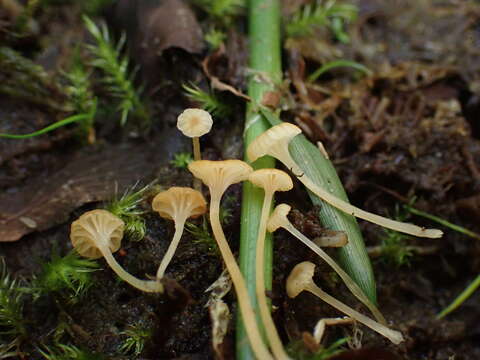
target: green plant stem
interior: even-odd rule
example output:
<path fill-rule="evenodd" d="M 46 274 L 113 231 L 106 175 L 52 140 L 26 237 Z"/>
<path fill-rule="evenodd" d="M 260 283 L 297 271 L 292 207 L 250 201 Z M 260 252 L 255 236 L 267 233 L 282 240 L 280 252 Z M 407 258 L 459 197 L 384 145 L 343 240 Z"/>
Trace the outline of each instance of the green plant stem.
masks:
<path fill-rule="evenodd" d="M 32 133 L 24 134 L 14 134 L 0 133 L 0 137 L 6 138 L 17 139 L 23 139 L 32 137 L 44 134 L 51 131 L 63 126 L 67 125 L 71 123 L 82 121 L 88 119 L 93 115 L 90 114 L 77 114 L 56 122 L 42 129 Z"/>
<path fill-rule="evenodd" d="M 459 307 L 463 302 L 467 300 L 480 285 L 480 275 L 478 275 L 458 297 L 446 308 L 440 312 L 437 316 L 437 319 L 440 319 L 444 317 Z"/>
<path fill-rule="evenodd" d="M 415 215 L 423 217 L 433 221 L 444 226 L 468 236 L 476 239 L 480 239 L 480 235 L 465 228 L 455 224 L 436 216 L 430 214 L 417 209 L 409 205 L 404 205 L 405 209 L 411 213 Z"/>
<path fill-rule="evenodd" d="M 270 82 L 261 82 L 257 79 L 250 78 L 248 85 L 248 95 L 256 102 L 261 102 L 263 95 L 266 91 L 273 90 L 274 84 L 278 84 L 281 80 L 280 11 L 280 5 L 279 0 L 249 0 L 249 23 L 250 51 L 249 67 L 255 72 L 260 72 Z M 256 188 L 249 182 L 243 182 L 243 189 L 240 242 L 240 267 L 245 277 L 249 294 L 256 313 L 260 314 L 255 295 L 255 252 L 264 194 L 262 189 Z M 259 135 L 269 128 L 268 122 L 258 113 L 252 104 L 248 104 L 247 109 L 244 139 L 244 149 Z M 241 319 L 237 319 L 237 359 L 242 360 L 254 358 L 246 337 L 245 331 Z M 264 268 L 266 289 L 271 289 L 272 273 L 272 235 L 267 235 L 265 243 L 265 257 Z M 275 164 L 274 159 L 266 157 L 255 162 L 254 169 L 267 168 L 273 168 Z"/>
<path fill-rule="evenodd" d="M 373 73 L 367 67 L 359 63 L 353 61 L 347 60 L 337 60 L 335 61 L 329 62 L 323 65 L 309 76 L 308 79 L 309 82 L 313 82 L 319 77 L 326 72 L 332 69 L 339 67 L 347 67 L 355 69 L 364 73 L 367 75 L 371 75 Z"/>

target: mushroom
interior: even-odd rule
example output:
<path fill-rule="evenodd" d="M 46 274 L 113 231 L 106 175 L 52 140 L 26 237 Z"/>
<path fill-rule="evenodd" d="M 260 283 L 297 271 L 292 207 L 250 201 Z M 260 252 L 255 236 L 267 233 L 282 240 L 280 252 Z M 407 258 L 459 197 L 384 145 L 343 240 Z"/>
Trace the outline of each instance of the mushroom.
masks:
<path fill-rule="evenodd" d="M 155 196 L 152 202 L 152 207 L 154 211 L 158 212 L 160 216 L 174 221 L 175 225 L 175 233 L 167 251 L 164 256 L 157 271 L 157 280 L 160 280 L 164 275 L 165 271 L 171 260 L 177 248 L 181 238 L 186 220 L 191 217 L 195 218 L 205 213 L 207 209 L 207 205 L 203 196 L 199 191 L 186 187 L 172 187 L 167 190 L 159 193 Z"/>
<path fill-rule="evenodd" d="M 267 227 L 268 231 L 273 233 L 279 228 L 283 228 L 302 242 L 319 256 L 339 275 L 353 295 L 365 305 L 372 313 L 379 322 L 386 323 L 385 319 L 373 302 L 369 299 L 355 282 L 329 255 L 313 242 L 296 229 L 290 221 L 287 216 L 291 208 L 288 204 L 279 204 L 274 210 L 268 222 Z"/>
<path fill-rule="evenodd" d="M 213 122 L 211 115 L 206 111 L 202 109 L 191 108 L 185 110 L 178 116 L 177 121 L 177 128 L 186 136 L 192 138 L 193 144 L 194 160 L 196 161 L 201 160 L 201 155 L 200 148 L 199 137 L 209 132 L 210 132 Z"/>
<path fill-rule="evenodd" d="M 117 275 L 134 287 L 146 292 L 163 292 L 163 287 L 161 283 L 157 281 L 147 280 L 141 280 L 131 275 L 122 268 L 111 254 L 120 248 L 121 240 L 123 236 L 124 222 L 119 218 L 106 210 L 96 209 L 85 213 L 71 224 L 70 238 L 73 246 L 80 255 L 94 260 L 103 256 L 108 264 Z"/>
<path fill-rule="evenodd" d="M 256 290 L 261 319 L 264 324 L 267 337 L 269 341 L 271 349 L 276 359 L 287 359 L 289 358 L 284 349 L 269 310 L 265 293 L 264 262 L 264 252 L 266 229 L 269 214 L 272 204 L 273 194 L 277 191 L 287 191 L 293 188 L 293 183 L 289 175 L 283 171 L 275 169 L 261 169 L 253 172 L 249 175 L 248 180 L 258 187 L 264 188 L 264 198 L 258 232 L 256 246 Z"/>
<path fill-rule="evenodd" d="M 356 311 L 328 294 L 321 289 L 314 283 L 313 278 L 315 266 L 313 263 L 306 261 L 296 265 L 288 277 L 286 286 L 288 295 L 290 298 L 294 298 L 300 293 L 305 290 L 310 292 L 338 310 L 382 335 L 390 340 L 393 344 L 399 344 L 404 340 L 402 334 L 383 325 Z"/>
<path fill-rule="evenodd" d="M 242 275 L 234 256 L 229 246 L 220 223 L 219 216 L 220 203 L 222 195 L 229 186 L 235 183 L 246 180 L 248 176 L 253 170 L 248 164 L 240 160 L 231 160 L 217 161 L 201 160 L 190 163 L 188 167 L 195 177 L 200 179 L 203 183 L 209 187 L 210 195 L 210 221 L 213 233 L 234 286 L 246 331 L 252 349 L 257 359 L 273 359 L 264 343 L 256 322 L 255 316 L 243 275 Z"/>
<path fill-rule="evenodd" d="M 288 147 L 290 140 L 301 133 L 301 129 L 293 124 L 287 123 L 283 123 L 272 127 L 256 138 L 250 145 L 247 150 L 247 156 L 252 162 L 261 157 L 266 155 L 270 155 L 281 162 L 311 191 L 323 200 L 332 206 L 346 213 L 360 218 L 390 229 L 416 236 L 432 238 L 438 238 L 442 236 L 443 232 L 437 229 L 426 229 L 413 224 L 405 223 L 386 218 L 360 209 L 343 200 L 338 198 L 323 188 L 314 183 L 302 170 L 291 156 Z"/>

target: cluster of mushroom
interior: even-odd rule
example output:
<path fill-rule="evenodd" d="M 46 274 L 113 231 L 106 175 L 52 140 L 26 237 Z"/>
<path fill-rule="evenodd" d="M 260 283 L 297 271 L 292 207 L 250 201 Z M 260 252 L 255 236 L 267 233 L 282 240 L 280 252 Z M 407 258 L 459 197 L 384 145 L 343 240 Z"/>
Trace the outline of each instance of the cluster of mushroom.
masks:
<path fill-rule="evenodd" d="M 198 138 L 210 130 L 213 121 L 208 113 L 199 109 L 187 109 L 179 116 L 178 125 L 184 134 L 193 138 L 195 161 L 189 164 L 188 168 L 193 175 L 207 186 L 210 194 L 209 217 L 212 231 L 234 286 L 249 341 L 257 359 L 288 359 L 270 313 L 265 293 L 265 285 L 263 268 L 265 236 L 267 231 L 273 232 L 281 227 L 301 241 L 323 259 L 340 277 L 352 293 L 370 310 L 377 321 L 359 313 L 326 293 L 313 283 L 314 265 L 307 262 L 299 264 L 294 268 L 288 279 L 287 292 L 290 297 L 294 297 L 303 290 L 307 290 L 355 320 L 362 323 L 386 337 L 395 344 L 403 340 L 401 333 L 387 328 L 382 314 L 344 270 L 317 245 L 302 234 L 290 223 L 287 217 L 291 207 L 280 203 L 270 215 L 274 192 L 287 191 L 293 188 L 293 181 L 286 172 L 275 169 L 263 169 L 254 171 L 250 165 L 240 160 L 227 160 L 219 161 L 201 160 Z M 123 233 L 123 221 L 104 210 L 96 210 L 85 213 L 72 224 L 71 240 L 80 255 L 93 258 L 104 256 L 107 262 L 120 277 L 142 291 L 153 292 L 163 292 L 161 280 L 181 238 L 185 222 L 190 217 L 196 217 L 206 213 L 207 205 L 201 191 L 201 184 L 196 184 L 195 189 L 174 187 L 157 195 L 152 202 L 152 207 L 160 216 L 175 221 L 175 233 L 168 249 L 161 262 L 155 280 L 140 280 L 124 271 L 112 256 L 112 252 L 118 250 Z M 264 199 L 256 247 L 256 292 L 260 313 L 271 352 L 262 340 L 244 278 L 224 234 L 219 217 L 221 197 L 230 185 L 247 180 L 264 189 Z M 418 236 L 429 237 L 441 237 L 441 231 L 398 222 L 361 210 L 340 199 L 313 183 L 302 171 L 292 158 L 288 149 L 288 142 L 302 131 L 293 124 L 284 123 L 273 127 L 254 140 L 247 150 L 247 156 L 251 162 L 265 155 L 274 156 L 295 174 L 304 174 L 296 177 L 309 189 L 328 203 L 345 212 L 388 228 Z"/>

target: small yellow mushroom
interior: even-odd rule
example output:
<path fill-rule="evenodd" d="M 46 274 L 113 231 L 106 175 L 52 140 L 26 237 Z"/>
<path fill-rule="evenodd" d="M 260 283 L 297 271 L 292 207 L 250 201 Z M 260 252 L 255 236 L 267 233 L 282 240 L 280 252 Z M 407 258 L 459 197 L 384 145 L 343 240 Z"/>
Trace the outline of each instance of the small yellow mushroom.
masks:
<path fill-rule="evenodd" d="M 177 248 L 181 238 L 186 220 L 191 217 L 195 218 L 205 213 L 207 209 L 207 205 L 203 196 L 199 191 L 186 187 L 171 187 L 171 188 L 156 195 L 152 202 L 152 207 L 154 211 L 158 212 L 160 216 L 174 221 L 175 225 L 175 231 L 174 236 L 166 253 L 161 262 L 157 272 L 157 280 L 160 280 L 164 275 L 165 271 L 169 264 Z"/>
<path fill-rule="evenodd" d="M 163 287 L 160 282 L 148 280 L 140 280 L 124 270 L 113 257 L 112 252 L 116 252 L 120 247 L 123 236 L 124 222 L 119 218 L 106 210 L 96 209 L 85 213 L 71 224 L 70 238 L 73 245 L 77 252 L 82 256 L 93 259 L 99 258 L 103 256 L 108 264 L 117 275 L 134 287 L 146 292 L 163 292 Z"/>
<path fill-rule="evenodd" d="M 276 191 L 287 191 L 293 188 L 293 183 L 289 175 L 283 171 L 275 169 L 261 169 L 253 172 L 249 175 L 248 180 L 256 186 L 264 189 L 264 198 L 256 246 L 256 290 L 261 319 L 264 324 L 267 337 L 270 343 L 270 346 L 276 359 L 289 359 L 284 349 L 269 310 L 265 293 L 264 262 L 264 252 L 266 229 L 269 214 L 272 204 L 273 196 Z"/>
<path fill-rule="evenodd" d="M 291 156 L 288 147 L 290 142 L 293 138 L 301 133 L 301 129 L 294 125 L 289 123 L 282 123 L 271 128 L 256 138 L 250 145 L 247 150 L 247 156 L 252 162 L 261 157 L 267 155 L 274 157 L 285 165 L 306 187 L 320 198 L 332 206 L 346 213 L 390 229 L 420 237 L 434 238 L 438 238 L 442 236 L 443 232 L 437 229 L 427 229 L 408 223 L 404 223 L 389 219 L 360 209 L 343 200 L 336 197 L 326 190 L 314 183 L 302 170 Z"/>
<path fill-rule="evenodd" d="M 201 160 L 190 163 L 188 167 L 194 176 L 202 181 L 209 189 L 211 198 L 210 201 L 210 221 L 213 233 L 234 286 L 246 331 L 251 347 L 257 359 L 268 360 L 273 359 L 263 341 L 256 322 L 255 316 L 243 275 L 242 275 L 234 256 L 229 246 L 222 228 L 219 217 L 220 202 L 223 194 L 229 186 L 235 183 L 246 180 L 248 176 L 253 170 L 248 164 L 240 160 L 231 160 L 217 161 Z"/>
<path fill-rule="evenodd" d="M 206 111 L 202 109 L 191 108 L 185 110 L 178 116 L 177 121 L 177 128 L 186 136 L 192 138 L 193 144 L 194 160 L 201 160 L 201 155 L 200 148 L 199 137 L 209 132 L 210 132 L 213 122 L 211 115 Z"/>
<path fill-rule="evenodd" d="M 270 216 L 267 226 L 268 231 L 273 233 L 279 228 L 283 228 L 302 242 L 320 257 L 339 275 L 353 295 L 365 305 L 372 313 L 379 322 L 386 323 L 385 319 L 378 309 L 363 292 L 351 277 L 323 250 L 294 227 L 292 223 L 289 221 L 287 216 L 291 208 L 288 204 L 278 204 L 271 216 Z"/>
<path fill-rule="evenodd" d="M 390 340 L 393 344 L 398 344 L 404 341 L 402 334 L 383 325 L 354 310 L 325 292 L 314 283 L 313 278 L 315 266 L 313 263 L 306 261 L 296 265 L 288 277 L 286 286 L 288 295 L 290 298 L 294 298 L 300 293 L 305 290 L 310 292 L 338 310 L 382 335 Z"/>

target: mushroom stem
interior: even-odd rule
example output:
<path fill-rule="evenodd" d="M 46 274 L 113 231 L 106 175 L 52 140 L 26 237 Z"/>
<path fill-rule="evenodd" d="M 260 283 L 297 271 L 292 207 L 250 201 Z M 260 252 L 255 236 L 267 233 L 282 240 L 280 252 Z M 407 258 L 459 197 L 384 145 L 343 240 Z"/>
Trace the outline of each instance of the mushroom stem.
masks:
<path fill-rule="evenodd" d="M 401 343 L 404 340 L 402 334 L 399 332 L 391 329 L 377 322 L 358 312 L 336 299 L 325 292 L 321 289 L 312 281 L 305 286 L 305 290 L 309 291 L 333 307 L 375 331 L 389 339 L 392 343 L 397 344 Z"/>
<path fill-rule="evenodd" d="M 175 231 L 174 236 L 158 268 L 156 277 L 158 282 L 164 275 L 165 271 L 172 259 L 182 236 L 185 223 L 186 219 L 181 217 L 180 219 L 176 219 L 175 224 Z"/>
<path fill-rule="evenodd" d="M 265 189 L 265 194 L 262 209 L 256 246 L 256 291 L 260 314 L 261 319 L 265 327 L 266 334 L 270 344 L 271 349 L 276 359 L 290 359 L 284 349 L 271 315 L 265 292 L 265 275 L 264 271 L 265 245 L 265 238 L 268 219 L 274 192 L 269 188 Z"/>
<path fill-rule="evenodd" d="M 122 279 L 134 287 L 145 292 L 158 292 L 163 293 L 163 286 L 160 282 L 156 281 L 148 280 L 141 280 L 135 277 L 123 269 L 113 256 L 108 246 L 100 246 L 99 249 L 108 264 L 117 275 Z"/>
<path fill-rule="evenodd" d="M 200 146 L 199 137 L 194 137 L 192 138 L 193 146 L 194 160 L 196 161 L 201 160 L 201 155 Z"/>
<path fill-rule="evenodd" d="M 255 316 L 245 282 L 231 250 L 226 239 L 220 223 L 219 213 L 221 196 L 218 192 L 213 192 L 210 203 L 210 221 L 213 233 L 234 286 L 248 337 L 253 351 L 258 359 L 273 360 L 273 359 L 262 340 L 259 330 L 257 326 Z"/>
<path fill-rule="evenodd" d="M 413 224 L 400 222 L 371 213 L 358 208 L 345 201 L 341 200 L 313 182 L 303 171 L 297 164 L 291 156 L 288 150 L 286 146 L 277 159 L 281 161 L 307 188 L 320 198 L 332 206 L 346 213 L 351 215 L 390 229 L 419 237 L 434 238 L 440 238 L 443 234 L 442 230 L 434 229 L 427 229 Z"/>
<path fill-rule="evenodd" d="M 320 257 L 337 273 L 354 296 L 364 304 L 372 313 L 377 320 L 381 323 L 386 325 L 386 320 L 379 310 L 363 292 L 350 276 L 324 251 L 294 227 L 290 222 L 285 222 L 282 227 L 302 242 Z"/>
<path fill-rule="evenodd" d="M 201 159 L 201 153 L 200 146 L 199 137 L 193 137 L 192 139 L 193 145 L 194 161 L 202 160 Z M 193 185 L 194 189 L 201 192 L 202 190 L 202 184 L 201 180 L 195 177 L 194 177 L 193 181 Z"/>

